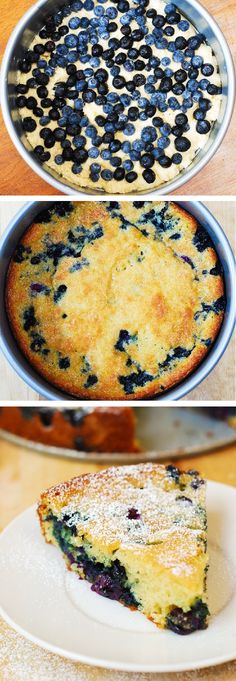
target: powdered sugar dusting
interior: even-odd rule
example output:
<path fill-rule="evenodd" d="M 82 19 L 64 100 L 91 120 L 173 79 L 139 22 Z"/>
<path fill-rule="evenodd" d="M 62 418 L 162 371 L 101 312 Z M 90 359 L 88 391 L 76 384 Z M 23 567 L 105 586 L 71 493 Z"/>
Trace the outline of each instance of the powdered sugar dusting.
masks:
<path fill-rule="evenodd" d="M 147 549 L 155 545 L 162 545 L 158 559 L 166 567 L 173 568 L 175 574 L 190 573 L 193 567 L 188 559 L 199 554 L 200 539 L 205 539 L 205 484 L 200 484 L 194 489 L 192 485 L 196 479 L 196 475 L 180 473 L 177 468 L 173 471 L 151 463 L 110 469 L 98 473 L 75 479 L 50 490 L 44 498 L 47 504 L 46 516 L 49 509 L 61 519 L 70 527 L 73 523 L 78 533 L 72 538 L 72 542 L 76 547 L 82 536 L 91 541 L 96 538 L 106 546 L 127 546 L 136 549 Z"/>
<path fill-rule="evenodd" d="M 234 662 L 217 667 L 195 671 L 166 674 L 160 674 L 132 673 L 101 669 L 83 665 L 66 660 L 39 648 L 18 635 L 5 624 L 1 623 L 0 644 L 0 671 L 1 681 L 217 681 L 233 681 L 236 677 L 236 662 Z"/>

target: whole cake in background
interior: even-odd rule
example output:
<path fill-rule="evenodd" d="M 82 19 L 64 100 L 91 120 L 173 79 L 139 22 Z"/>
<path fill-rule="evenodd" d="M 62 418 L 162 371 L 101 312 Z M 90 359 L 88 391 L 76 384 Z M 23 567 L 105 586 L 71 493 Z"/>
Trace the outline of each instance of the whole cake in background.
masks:
<path fill-rule="evenodd" d="M 207 407 L 207 406 L 202 408 L 202 410 L 210 416 L 215 419 L 222 420 L 227 422 L 229 426 L 234 427 L 236 427 L 236 407 L 234 406 L 215 406 Z"/>
<path fill-rule="evenodd" d="M 127 407 L 69 408 L 35 407 L 0 407 L 0 428 L 6 431 L 31 441 L 47 445 L 87 452 L 134 452 L 139 451 L 139 446 L 135 431 L 136 421 L 133 408 Z"/>
<path fill-rule="evenodd" d="M 47 169 L 59 173 L 64 181 L 82 188 L 124 193 L 154 189 L 174 178 L 191 164 L 198 152 L 206 145 L 212 128 L 219 115 L 221 99 L 221 82 L 217 60 L 205 38 L 180 11 L 178 5 L 159 0 L 75 0 L 50 15 L 18 62 L 18 82 L 16 88 L 16 104 L 20 112 L 23 129 L 38 161 Z"/>
<path fill-rule="evenodd" d="M 6 302 L 8 317 L 19 346 L 35 369 L 51 383 L 69 394 L 87 399 L 136 399 L 155 396 L 177 384 L 196 368 L 212 346 L 222 323 L 225 306 L 223 272 L 212 242 L 208 234 L 189 213 L 175 203 L 139 201 L 138 202 L 59 202 L 37 215 L 34 222 L 24 234 L 12 258 L 7 275 Z"/>
<path fill-rule="evenodd" d="M 92 591 L 107 598 L 120 601 L 123 605 L 142 612 L 159 627 L 170 629 L 177 634 L 184 635 L 207 627 L 208 607 L 206 601 L 206 576 L 208 565 L 207 545 L 206 484 L 196 470 L 181 471 L 173 465 L 163 466 L 148 463 L 140 465 L 113 468 L 94 474 L 86 474 L 51 488 L 42 494 L 38 509 L 42 532 L 47 542 L 55 545 L 62 551 L 67 567 L 80 577 L 92 583 Z"/>

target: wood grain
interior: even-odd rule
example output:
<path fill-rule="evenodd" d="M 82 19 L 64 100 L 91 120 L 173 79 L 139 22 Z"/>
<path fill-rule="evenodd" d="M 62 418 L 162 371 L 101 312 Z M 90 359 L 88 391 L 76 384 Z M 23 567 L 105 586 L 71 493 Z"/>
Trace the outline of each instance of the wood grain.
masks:
<path fill-rule="evenodd" d="M 66 681 L 236 681 L 236 662 L 205 670 L 174 674 L 125 674 L 90 668 L 80 664 L 69 662 L 38 648 L 15 633 L 5 623 L 0 621 L 0 638 L 2 634 L 2 643 L 0 647 L 0 681 Z M 16 446 L 0 439 L 0 515 L 2 528 L 18 514 L 36 501 L 43 489 L 85 472 L 94 472 L 101 469 L 100 465 L 81 463 L 64 459 L 58 459 Z M 236 444 L 203 456 L 180 459 L 176 464 L 183 468 L 194 468 L 199 470 L 206 478 L 231 485 L 236 487 Z M 8 650 L 8 656 L 4 654 L 4 650 Z M 8 657 L 10 649 L 12 656 Z M 1 647 L 3 652 L 1 656 Z"/>
<path fill-rule="evenodd" d="M 185 399 L 202 400 L 213 400 L 224 399 L 231 400 L 235 399 L 235 388 L 236 384 L 235 367 L 235 333 L 225 353 L 221 360 L 210 375 L 194 390 L 188 394 Z M 0 400 L 37 400 L 41 399 L 37 393 L 26 385 L 18 375 L 13 370 L 5 359 L 2 354 L 0 357 L 0 374 L 2 379 L 0 383 Z M 204 203 L 219 221 L 228 237 L 235 252 L 236 212 L 236 202 L 232 201 L 210 201 Z M 0 233 L 3 232 L 10 220 L 25 203 L 19 200 L 12 202 L 5 201 L 0 203 Z"/>
<path fill-rule="evenodd" d="M 235 141 L 236 115 L 235 111 L 229 130 L 220 148 L 214 157 L 198 175 L 174 193 L 190 195 L 215 195 L 219 194 L 234 195 L 236 188 L 236 164 Z M 16 150 L 10 139 L 0 114 L 0 132 L 1 144 L 0 167 L 0 194 L 5 195 L 55 195 L 60 193 L 35 174 L 26 164 Z M 229 44 L 234 60 L 236 60 L 235 4 L 235 0 L 204 0 L 204 6 L 212 14 L 222 30 Z M 7 0 L 1 0 L 1 12 L 2 38 L 0 52 L 1 59 L 6 43 L 18 21 L 32 4 L 32 0 L 20 0 L 16 3 L 11 3 Z"/>

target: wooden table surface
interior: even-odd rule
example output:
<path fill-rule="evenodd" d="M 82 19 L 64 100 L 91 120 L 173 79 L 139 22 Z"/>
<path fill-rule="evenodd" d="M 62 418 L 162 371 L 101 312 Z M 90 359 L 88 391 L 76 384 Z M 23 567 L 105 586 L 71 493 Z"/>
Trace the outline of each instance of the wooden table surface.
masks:
<path fill-rule="evenodd" d="M 0 621 L 0 681 L 236 681 L 236 661 L 221 666 L 199 671 L 171 674 L 131 674 L 119 672 L 101 670 L 64 660 L 35 646 L 13 631 L 8 625 Z M 95 464 L 78 463 L 72 460 L 58 459 L 28 450 L 0 440 L 0 516 L 2 528 L 18 514 L 36 501 L 44 488 L 84 472 L 96 471 L 102 468 Z M 203 456 L 182 459 L 176 463 L 182 467 L 198 469 L 206 478 L 236 487 L 236 444 Z"/>
<path fill-rule="evenodd" d="M 174 193 L 178 194 L 211 195 L 234 195 L 236 186 L 236 154 L 232 152 L 235 145 L 236 111 L 235 111 L 229 130 L 220 148 L 214 157 L 199 174 Z M 1 144 L 0 167 L 0 194 L 5 195 L 55 195 L 60 193 L 35 174 L 23 160 L 16 150 L 7 132 L 0 115 L 0 132 Z M 232 55 L 236 59 L 235 2 L 235 0 L 203 0 L 203 4 L 214 17 L 222 30 L 231 49 Z M 0 58 L 1 58 L 7 41 L 16 24 L 22 16 L 32 5 L 32 0 L 18 0 L 18 2 L 10 2 L 10 0 L 1 0 L 1 23 L 2 27 L 1 38 Z"/>
<path fill-rule="evenodd" d="M 234 334 L 227 349 L 217 366 L 205 380 L 184 398 L 188 400 L 215 400 L 222 399 L 233 400 L 236 396 L 236 365 L 235 361 L 236 349 L 236 334 Z M 3 355 L 0 355 L 0 375 L 2 379 L 0 382 L 0 400 L 39 400 L 40 398 L 36 392 L 25 384 L 21 378 L 15 373 Z M 236 232 L 236 202 L 229 200 L 222 202 L 216 201 L 204 202 L 205 204 L 218 220 L 224 229 L 235 252 L 236 248 L 235 236 Z M 4 231 L 11 218 L 15 215 L 24 202 L 20 201 L 11 202 L 5 201 L 0 204 L 0 233 Z"/>

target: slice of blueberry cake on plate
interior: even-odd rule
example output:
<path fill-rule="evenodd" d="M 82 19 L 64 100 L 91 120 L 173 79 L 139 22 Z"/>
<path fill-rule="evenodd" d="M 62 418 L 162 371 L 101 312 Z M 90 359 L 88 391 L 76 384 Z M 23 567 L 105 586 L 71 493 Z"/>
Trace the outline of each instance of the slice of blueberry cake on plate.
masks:
<path fill-rule="evenodd" d="M 139 610 L 160 627 L 170 629 L 179 634 L 187 634 L 207 627 L 208 608 L 206 601 L 206 575 L 208 566 L 207 543 L 207 527 L 205 497 L 205 482 L 194 469 L 184 472 L 172 465 L 165 466 L 149 463 L 108 469 L 95 474 L 86 474 L 54 487 L 42 494 L 38 509 L 42 532 L 47 542 L 60 548 L 68 568 L 92 584 L 91 589 L 98 594 L 121 603 L 134 610 Z"/>

